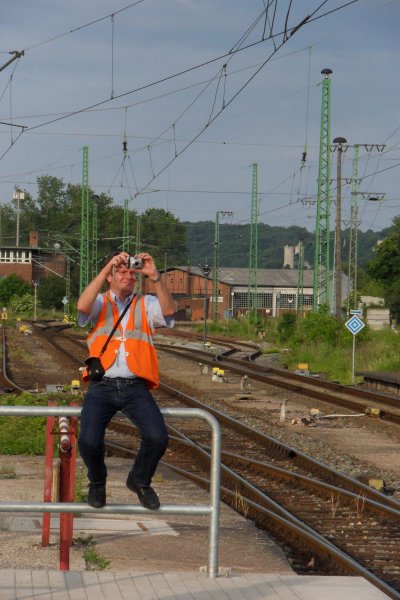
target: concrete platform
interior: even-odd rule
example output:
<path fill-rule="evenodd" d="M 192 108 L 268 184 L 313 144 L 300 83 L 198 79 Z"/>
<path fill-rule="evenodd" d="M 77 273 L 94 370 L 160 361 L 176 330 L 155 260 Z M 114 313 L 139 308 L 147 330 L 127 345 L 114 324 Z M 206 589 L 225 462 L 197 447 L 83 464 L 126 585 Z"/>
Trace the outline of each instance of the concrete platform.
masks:
<path fill-rule="evenodd" d="M 0 600 L 190 600 L 262 600 L 359 600 L 384 600 L 388 597 L 363 579 L 354 577 L 310 577 L 294 575 L 252 574 L 231 575 L 214 579 L 207 578 L 205 574 L 192 572 L 151 572 L 145 573 L 96 571 L 70 572 L 29 570 L 11 570 L 0 570 Z"/>

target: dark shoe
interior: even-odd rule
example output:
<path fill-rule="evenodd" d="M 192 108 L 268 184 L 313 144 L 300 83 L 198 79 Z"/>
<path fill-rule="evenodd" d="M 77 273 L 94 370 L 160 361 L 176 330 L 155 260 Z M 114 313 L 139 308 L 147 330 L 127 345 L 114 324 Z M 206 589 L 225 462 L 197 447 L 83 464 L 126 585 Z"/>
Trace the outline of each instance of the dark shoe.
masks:
<path fill-rule="evenodd" d="M 128 476 L 126 483 L 128 489 L 136 493 L 141 504 L 143 506 L 148 509 L 153 510 L 157 510 L 160 506 L 160 502 L 158 497 L 155 491 L 151 486 L 145 487 L 140 487 Z"/>
<path fill-rule="evenodd" d="M 97 484 L 89 483 L 88 500 L 88 504 L 95 508 L 101 508 L 105 506 L 106 502 L 106 489 L 105 484 Z"/>

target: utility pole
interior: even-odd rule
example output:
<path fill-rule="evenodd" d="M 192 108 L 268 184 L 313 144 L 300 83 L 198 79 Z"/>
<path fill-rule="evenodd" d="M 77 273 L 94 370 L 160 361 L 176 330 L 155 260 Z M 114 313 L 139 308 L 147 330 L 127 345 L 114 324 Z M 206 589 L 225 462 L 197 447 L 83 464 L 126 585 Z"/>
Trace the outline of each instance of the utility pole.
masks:
<path fill-rule="evenodd" d="M 249 321 L 253 320 L 255 326 L 257 323 L 257 306 L 258 302 L 257 295 L 257 280 L 258 258 L 258 189 L 258 167 L 257 163 L 253 163 L 252 188 L 251 218 L 250 229 L 249 267 L 248 296 L 247 300 L 248 316 Z"/>
<path fill-rule="evenodd" d="M 33 320 L 36 321 L 37 319 L 37 288 L 39 284 L 39 281 L 32 281 L 32 283 L 34 287 L 34 311 Z"/>
<path fill-rule="evenodd" d="M 298 245 L 299 250 L 298 257 L 297 287 L 297 299 L 296 312 L 302 316 L 303 316 L 304 302 L 304 245 L 301 240 Z"/>
<path fill-rule="evenodd" d="M 88 171 L 88 146 L 84 146 L 83 149 L 82 185 L 81 206 L 81 229 L 80 252 L 80 282 L 79 289 L 80 295 L 87 286 L 89 282 L 89 194 Z"/>
<path fill-rule="evenodd" d="M 360 182 L 359 175 L 359 150 L 362 146 L 368 153 L 375 149 L 381 153 L 386 146 L 383 144 L 356 144 L 353 146 L 354 150 L 352 169 L 352 179 L 347 182 L 352 184 L 351 199 L 350 231 L 349 250 L 349 267 L 348 284 L 347 307 L 347 313 L 350 314 L 350 308 L 357 309 L 358 270 L 358 244 L 359 208 L 358 210 L 360 196 L 359 187 Z M 372 201 L 382 200 L 385 194 L 371 192 L 361 194 L 364 199 Z"/>
<path fill-rule="evenodd" d="M 329 304 L 330 246 L 330 85 L 331 81 L 329 75 L 333 73 L 331 69 L 327 68 L 320 71 L 324 76 L 322 83 L 322 102 L 321 117 L 319 163 L 318 180 L 317 208 L 315 234 L 314 278 L 313 285 L 313 312 L 318 311 L 321 304 Z"/>
<path fill-rule="evenodd" d="M 219 248 L 220 244 L 219 231 L 219 215 L 226 216 L 232 216 L 234 212 L 230 211 L 217 211 L 216 214 L 215 228 L 214 243 L 214 256 L 213 279 L 213 321 L 216 322 L 218 321 L 218 287 L 219 265 Z"/>
<path fill-rule="evenodd" d="M 208 305 L 208 278 L 213 267 L 208 265 L 207 258 L 205 264 L 200 264 L 199 267 L 200 268 L 204 278 L 204 319 L 203 340 L 203 344 L 205 347 L 207 340 L 207 327 Z"/>
<path fill-rule="evenodd" d="M 336 214 L 336 234 L 335 238 L 336 258 L 336 273 L 335 304 L 335 316 L 339 321 L 341 318 L 342 288 L 342 272 L 341 249 L 341 214 L 342 210 L 341 208 L 342 204 L 341 197 L 341 181 L 343 145 L 347 143 L 347 140 L 343 137 L 336 137 L 332 142 L 337 145 L 337 191 Z"/>

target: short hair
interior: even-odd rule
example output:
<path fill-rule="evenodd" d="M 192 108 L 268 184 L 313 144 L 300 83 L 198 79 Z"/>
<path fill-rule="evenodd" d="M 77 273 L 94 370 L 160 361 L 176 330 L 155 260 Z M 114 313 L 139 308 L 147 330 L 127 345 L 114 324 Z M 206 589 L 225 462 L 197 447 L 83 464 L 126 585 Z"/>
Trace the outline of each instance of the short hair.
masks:
<path fill-rule="evenodd" d="M 120 254 L 121 252 L 121 250 L 113 250 L 108 254 L 104 260 L 104 266 L 108 264 L 112 258 Z"/>

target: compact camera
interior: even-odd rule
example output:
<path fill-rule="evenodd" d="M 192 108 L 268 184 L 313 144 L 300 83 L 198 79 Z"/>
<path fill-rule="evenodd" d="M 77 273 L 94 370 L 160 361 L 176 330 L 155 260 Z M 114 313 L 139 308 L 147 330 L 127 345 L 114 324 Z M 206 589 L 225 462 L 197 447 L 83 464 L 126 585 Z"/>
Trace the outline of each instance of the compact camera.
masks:
<path fill-rule="evenodd" d="M 143 262 L 141 258 L 137 256 L 129 256 L 127 262 L 127 268 L 130 269 L 141 269 L 143 266 Z"/>

